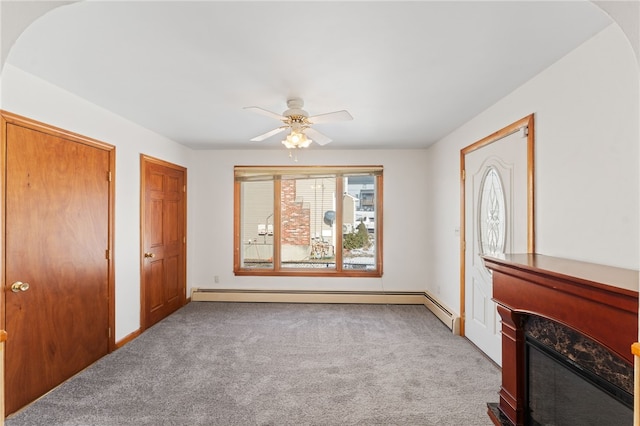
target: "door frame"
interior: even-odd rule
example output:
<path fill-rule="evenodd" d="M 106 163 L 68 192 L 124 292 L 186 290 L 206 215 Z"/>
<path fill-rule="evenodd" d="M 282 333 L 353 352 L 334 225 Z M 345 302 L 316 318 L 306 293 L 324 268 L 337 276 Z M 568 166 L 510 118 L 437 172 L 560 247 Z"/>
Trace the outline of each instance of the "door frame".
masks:
<path fill-rule="evenodd" d="M 534 147 L 535 137 L 534 114 L 530 114 L 491 134 L 465 147 L 460 150 L 460 272 L 460 335 L 465 337 L 465 302 L 466 280 L 465 271 L 466 233 L 465 229 L 466 217 L 465 192 L 465 180 L 466 176 L 465 165 L 466 155 L 525 128 L 528 130 L 527 135 L 527 253 L 535 253 L 535 230 L 534 205 L 535 201 L 534 182 L 535 173 L 534 160 Z"/>
<path fill-rule="evenodd" d="M 183 251 L 182 272 L 182 277 L 183 287 L 181 291 L 182 297 L 182 306 L 187 302 L 186 287 L 186 274 L 187 252 L 186 246 L 187 224 L 187 168 L 144 154 L 140 154 L 140 278 L 140 332 L 146 331 L 147 318 L 145 306 L 146 290 L 145 259 L 144 255 L 145 249 L 145 240 L 146 208 L 145 199 L 146 177 L 146 166 L 149 164 L 155 164 L 184 172 L 184 184 L 183 221 L 182 225 L 184 238 L 182 247 Z"/>
<path fill-rule="evenodd" d="M 106 177 L 108 181 L 108 226 L 107 247 L 105 247 L 105 256 L 107 261 L 108 309 L 108 353 L 116 350 L 115 339 L 115 274 L 114 251 L 115 209 L 115 167 L 116 149 L 113 145 L 50 125 L 0 109 L 0 170 L 0 188 L 6 194 L 6 173 L 7 125 L 12 124 L 64 139 L 74 143 L 82 144 L 107 151 L 109 159 L 109 171 Z M 4 197 L 0 197 L 0 283 L 2 291 L 0 291 L 0 330 L 5 330 L 6 301 L 4 294 L 6 288 L 5 239 L 6 206 Z M 7 336 L 7 340 L 11 340 L 11 336 Z M 4 389 L 4 382 L 1 388 Z"/>

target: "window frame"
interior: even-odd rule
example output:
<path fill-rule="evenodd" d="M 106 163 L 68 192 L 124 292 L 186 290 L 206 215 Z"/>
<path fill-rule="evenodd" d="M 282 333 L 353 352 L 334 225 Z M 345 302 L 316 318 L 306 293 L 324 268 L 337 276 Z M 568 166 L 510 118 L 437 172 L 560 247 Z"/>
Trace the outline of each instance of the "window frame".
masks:
<path fill-rule="evenodd" d="M 383 166 L 376 166 L 234 166 L 234 276 L 286 276 L 309 277 L 357 277 L 380 278 L 383 273 Z M 344 177 L 371 174 L 375 180 L 375 269 L 364 270 L 345 269 L 343 258 L 343 237 L 342 232 L 336 232 L 335 268 L 330 269 L 300 268 L 283 268 L 281 264 L 281 255 L 280 251 L 281 241 L 281 182 L 283 176 L 288 178 L 297 177 L 303 178 L 324 177 L 336 177 L 336 223 L 341 225 L 343 213 L 343 197 L 337 195 L 346 193 L 344 186 Z M 253 180 L 273 180 L 274 186 L 273 266 L 269 269 L 243 268 L 240 252 L 241 248 L 242 201 L 241 186 L 244 181 Z"/>

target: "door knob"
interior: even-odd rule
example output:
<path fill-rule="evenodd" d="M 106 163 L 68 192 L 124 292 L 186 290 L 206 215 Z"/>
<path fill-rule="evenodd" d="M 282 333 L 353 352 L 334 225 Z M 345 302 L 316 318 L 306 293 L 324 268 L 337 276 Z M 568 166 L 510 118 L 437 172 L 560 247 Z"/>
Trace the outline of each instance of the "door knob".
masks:
<path fill-rule="evenodd" d="M 144 257 L 147 258 L 151 258 L 155 257 L 155 254 L 153 253 L 146 252 L 148 253 L 144 253 Z"/>
<path fill-rule="evenodd" d="M 11 286 L 11 290 L 15 293 L 20 292 L 24 292 L 28 290 L 30 286 L 29 283 L 24 283 L 19 281 L 15 281 Z"/>

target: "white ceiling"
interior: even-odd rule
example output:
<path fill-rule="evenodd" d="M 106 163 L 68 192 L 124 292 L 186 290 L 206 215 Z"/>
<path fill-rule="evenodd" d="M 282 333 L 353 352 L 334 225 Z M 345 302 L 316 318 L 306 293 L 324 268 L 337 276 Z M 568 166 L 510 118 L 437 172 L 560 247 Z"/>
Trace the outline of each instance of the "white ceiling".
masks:
<path fill-rule="evenodd" d="M 7 57 L 7 63 L 46 80 L 157 133 L 196 149 L 230 149 L 281 148 L 278 135 L 263 142 L 249 142 L 253 137 L 277 127 L 280 122 L 242 109 L 246 106 L 258 106 L 282 114 L 288 97 L 302 97 L 310 116 L 347 108 L 355 121 L 316 125 L 316 129 L 334 139 L 330 145 L 311 149 L 392 148 L 418 148 L 430 145 L 499 100 L 612 22 L 599 8 L 587 1 L 441 2 L 432 1 L 390 2 L 344 2 L 84 1 L 56 8 L 25 29 Z"/>

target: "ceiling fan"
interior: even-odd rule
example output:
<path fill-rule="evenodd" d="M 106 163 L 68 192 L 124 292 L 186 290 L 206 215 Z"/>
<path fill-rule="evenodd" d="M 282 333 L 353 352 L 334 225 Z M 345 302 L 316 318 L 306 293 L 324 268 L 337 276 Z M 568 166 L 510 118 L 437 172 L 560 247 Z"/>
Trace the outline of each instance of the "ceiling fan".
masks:
<path fill-rule="evenodd" d="M 349 121 L 354 119 L 348 111 L 344 110 L 311 116 L 303 109 L 304 103 L 302 99 L 298 98 L 292 98 L 287 100 L 287 105 L 288 109 L 281 114 L 275 113 L 256 106 L 245 107 L 245 109 L 282 121 L 283 125 L 275 129 L 258 136 L 251 139 L 251 141 L 262 141 L 279 133 L 290 130 L 289 134 L 282 142 L 288 149 L 301 148 L 306 148 L 314 141 L 320 145 L 324 145 L 332 141 L 329 137 L 314 129 L 312 125 L 316 124 L 340 121 Z"/>

